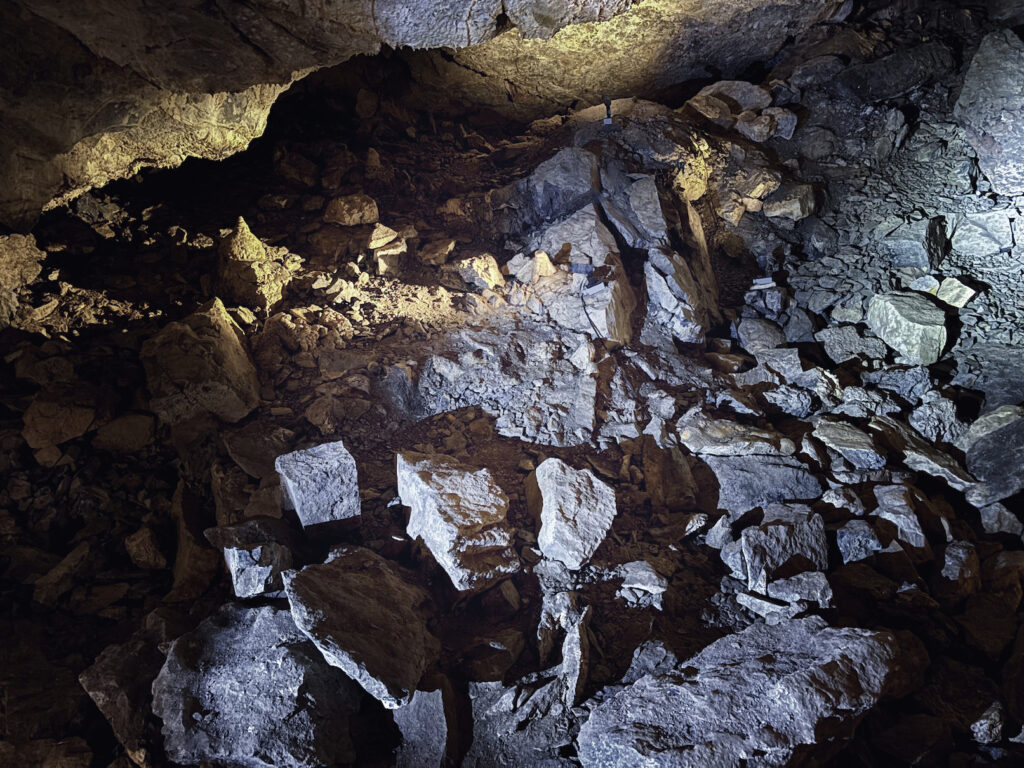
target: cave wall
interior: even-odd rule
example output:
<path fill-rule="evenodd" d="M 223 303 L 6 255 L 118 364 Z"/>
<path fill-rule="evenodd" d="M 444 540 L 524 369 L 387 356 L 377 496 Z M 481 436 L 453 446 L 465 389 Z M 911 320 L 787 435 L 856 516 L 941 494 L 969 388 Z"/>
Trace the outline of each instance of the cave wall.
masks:
<path fill-rule="evenodd" d="M 352 0 L 345 2 L 282 0 L 191 2 L 165 7 L 143 0 L 104 0 L 76 5 L 53 0 L 5 0 L 0 6 L 0 226 L 25 230 L 43 210 L 65 203 L 82 192 L 147 167 L 173 167 L 190 157 L 220 159 L 243 149 L 264 130 L 269 110 L 282 91 L 311 71 L 389 47 L 430 50 L 410 62 L 424 93 L 447 92 L 455 99 L 526 120 L 578 103 L 595 103 L 604 95 L 645 95 L 686 79 L 736 71 L 777 51 L 788 36 L 837 12 L 838 0 L 645 0 L 589 0 L 557 4 L 546 0 L 461 0 L 446 3 Z"/>

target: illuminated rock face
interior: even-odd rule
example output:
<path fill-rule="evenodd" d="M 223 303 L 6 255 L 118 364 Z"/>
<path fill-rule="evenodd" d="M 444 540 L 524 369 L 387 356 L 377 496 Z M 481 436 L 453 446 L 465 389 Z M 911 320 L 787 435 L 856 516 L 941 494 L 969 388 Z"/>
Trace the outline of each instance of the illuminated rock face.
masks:
<path fill-rule="evenodd" d="M 0 26 L 18 46 L 3 46 L 0 92 L 5 110 L 4 129 L 0 134 L 0 176 L 7 182 L 0 194 L 0 223 L 16 227 L 31 224 L 43 208 L 69 200 L 88 189 L 134 173 L 144 167 L 174 167 L 189 157 L 221 159 L 246 148 L 264 130 L 270 107 L 289 84 L 316 68 L 337 64 L 359 54 L 374 54 L 384 45 L 419 48 L 458 47 L 482 43 L 496 34 L 502 2 L 409 3 L 385 2 L 338 5 L 329 2 L 221 3 L 214 14 L 195 4 L 157 15 L 145 3 L 134 0 L 107 0 L 77 7 L 45 0 L 23 8 L 14 3 L 0 10 Z M 548 34 L 577 20 L 596 21 L 626 9 L 631 1 L 579 4 L 556 17 L 546 16 L 528 0 L 509 10 L 508 18 L 525 20 L 528 34 Z"/>

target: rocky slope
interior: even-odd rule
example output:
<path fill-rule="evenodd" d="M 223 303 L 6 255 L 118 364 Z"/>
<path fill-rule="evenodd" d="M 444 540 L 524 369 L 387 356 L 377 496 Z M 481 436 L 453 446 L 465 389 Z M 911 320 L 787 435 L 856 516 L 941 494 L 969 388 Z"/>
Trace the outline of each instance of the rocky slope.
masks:
<path fill-rule="evenodd" d="M 675 109 L 634 98 L 537 121 L 521 134 L 486 133 L 383 99 L 363 118 L 348 103 L 318 123 L 292 102 L 293 121 L 240 157 L 112 186 L 47 215 L 31 235 L 0 238 L 2 381 L 0 564 L 7 629 L 0 765 L 446 766 L 1017 765 L 1024 757 L 1024 643 L 1020 620 L 1024 570 L 1024 424 L 1018 338 L 1024 268 L 1018 244 L 1017 130 L 999 116 L 1024 112 L 1022 69 L 1007 66 L 1024 44 L 997 19 L 944 7 L 936 15 L 865 12 L 793 40 L 762 81 L 716 81 Z"/>

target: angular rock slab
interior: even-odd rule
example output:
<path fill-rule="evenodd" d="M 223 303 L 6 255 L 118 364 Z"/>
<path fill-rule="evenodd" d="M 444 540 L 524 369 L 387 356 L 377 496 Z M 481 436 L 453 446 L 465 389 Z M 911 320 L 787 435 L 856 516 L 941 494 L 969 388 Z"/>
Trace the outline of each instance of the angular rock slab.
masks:
<path fill-rule="evenodd" d="M 396 768 L 438 768 L 456 764 L 458 741 L 457 718 L 455 692 L 450 683 L 445 680 L 438 690 L 416 692 L 409 704 L 394 711 L 394 720 L 402 735 L 402 743 L 395 754 Z"/>
<path fill-rule="evenodd" d="M 506 522 L 508 498 L 486 469 L 474 469 L 446 456 L 405 452 L 396 456 L 398 494 L 403 504 L 411 509 L 407 531 L 410 538 L 421 538 L 458 591 L 479 590 L 519 570 L 520 563 L 513 547 L 513 534 Z"/>
<path fill-rule="evenodd" d="M 345 546 L 334 549 L 326 562 L 284 574 L 284 584 L 295 624 L 316 646 L 329 664 L 342 670 L 390 710 L 410 702 L 423 673 L 439 656 L 440 644 L 427 628 L 421 606 L 430 599 L 425 590 L 404 580 L 386 559 L 367 549 Z"/>
<path fill-rule="evenodd" d="M 718 507 L 737 514 L 768 503 L 819 498 L 823 490 L 821 482 L 807 470 L 803 464 L 792 457 L 760 456 L 706 456 L 702 457 L 715 474 L 720 486 Z"/>
<path fill-rule="evenodd" d="M 1024 42 L 1011 30 L 1000 30 L 989 34 L 984 38 L 967 71 L 954 114 L 964 128 L 969 142 L 977 153 L 980 167 L 996 192 L 1009 196 L 1024 193 Z"/>
<path fill-rule="evenodd" d="M 901 354 L 923 365 L 929 365 L 938 361 L 946 344 L 947 338 L 945 323 L 945 313 L 921 295 L 902 292 L 895 292 L 887 294 L 877 294 L 869 301 L 867 320 L 869 328 L 889 346 Z"/>
<path fill-rule="evenodd" d="M 571 570 L 577 570 L 587 562 L 604 540 L 616 514 L 615 492 L 611 487 L 597 479 L 589 470 L 575 470 L 559 459 L 549 458 L 539 465 L 528 481 L 528 499 L 532 511 L 541 518 L 541 526 L 538 536 L 538 545 L 545 557 L 562 563 Z"/>
<path fill-rule="evenodd" d="M 579 760 L 585 768 L 613 766 L 688 767 L 790 764 L 797 751 L 809 753 L 816 747 L 827 752 L 831 744 L 848 737 L 862 716 L 883 697 L 903 693 L 902 654 L 892 633 L 855 629 L 830 629 L 818 616 L 769 626 L 760 623 L 715 642 L 670 673 L 648 674 L 595 709 L 578 736 Z"/>
<path fill-rule="evenodd" d="M 963 439 L 968 470 L 986 484 L 986 495 L 993 502 L 1012 495 L 1024 488 L 1024 407 L 1007 405 L 996 409 L 973 422 Z"/>
<path fill-rule="evenodd" d="M 846 423 L 821 419 L 815 426 L 813 436 L 829 448 L 835 451 L 857 468 L 862 470 L 879 469 L 885 466 L 886 460 L 876 447 L 870 435 L 856 427 Z"/>
<path fill-rule="evenodd" d="M 340 440 L 304 450 L 295 451 L 278 457 L 275 462 L 275 467 L 281 478 L 282 485 L 304 528 L 320 524 L 343 520 L 357 516 L 361 513 L 356 462 Z"/>
<path fill-rule="evenodd" d="M 183 320 L 170 323 L 142 345 L 141 355 L 151 395 L 151 407 L 165 423 L 174 424 L 208 413 L 230 422 L 237 422 L 250 413 L 259 403 L 259 381 L 242 332 L 230 317 L 220 299 L 214 299 Z"/>
<path fill-rule="evenodd" d="M 175 763 L 192 764 L 202 762 L 256 768 L 306 768 L 349 761 L 355 757 L 348 733 L 348 715 L 359 708 L 360 690 L 350 679 L 327 664 L 312 643 L 296 627 L 288 611 L 268 606 L 251 608 L 228 604 L 187 634 L 172 642 L 164 665 L 153 684 L 153 712 L 162 719 L 166 754 Z"/>

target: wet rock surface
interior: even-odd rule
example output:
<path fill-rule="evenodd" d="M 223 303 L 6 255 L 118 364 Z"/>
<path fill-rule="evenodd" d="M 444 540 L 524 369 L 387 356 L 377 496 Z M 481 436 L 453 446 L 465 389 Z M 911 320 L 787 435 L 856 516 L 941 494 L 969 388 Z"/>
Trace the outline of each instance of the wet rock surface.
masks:
<path fill-rule="evenodd" d="M 1015 33 L 992 16 L 939 5 L 932 14 L 853 4 L 829 23 L 794 38 L 760 76 L 689 84 L 665 105 L 629 98 L 519 126 L 424 112 L 373 77 L 337 87 L 333 112 L 315 89 L 289 103 L 273 133 L 240 158 L 115 185 L 48 213 L 28 239 L 3 238 L 0 430 L 0 598 L 11 634 L 0 679 L 0 760 L 19 765 L 432 765 L 525 766 L 636 765 L 1014 765 L 1022 759 L 1022 533 L 1019 198 L 1006 192 L 971 124 L 996 129 L 1005 104 L 969 94 L 997 90 L 976 74 L 993 68 L 992 34 L 1013 50 Z"/>

